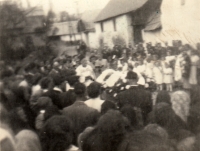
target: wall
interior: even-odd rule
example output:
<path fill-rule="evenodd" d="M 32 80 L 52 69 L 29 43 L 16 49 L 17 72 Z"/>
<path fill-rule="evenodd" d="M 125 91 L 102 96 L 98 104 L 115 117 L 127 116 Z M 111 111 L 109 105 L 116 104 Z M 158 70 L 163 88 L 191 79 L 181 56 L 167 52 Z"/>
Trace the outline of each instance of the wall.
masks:
<path fill-rule="evenodd" d="M 64 41 L 69 41 L 73 40 L 71 41 L 80 40 L 82 39 L 81 34 L 76 34 L 74 35 L 75 34 L 71 35 L 71 37 L 70 39 L 70 35 L 65 35 L 61 36 L 61 40 Z"/>
<path fill-rule="evenodd" d="M 98 48 L 98 41 L 96 37 L 96 32 L 88 32 L 90 33 L 85 34 L 87 33 L 82 33 L 82 38 L 84 42 L 85 42 L 88 47 L 93 48 Z"/>
<path fill-rule="evenodd" d="M 195 46 L 197 42 L 200 42 L 200 34 L 199 36 L 200 30 L 200 1 L 198 0 L 163 0 L 161 7 L 162 16 L 161 17 L 163 29 L 162 28 L 161 40 L 164 41 L 172 41 L 173 39 L 182 40 L 183 43 L 188 43 L 194 46 Z"/>
<path fill-rule="evenodd" d="M 150 31 L 146 31 L 142 30 L 142 36 L 145 43 L 151 42 L 154 46 L 157 42 L 163 43 L 162 42 L 160 38 L 161 34 L 161 29 L 157 29 L 157 30 Z"/>
<path fill-rule="evenodd" d="M 109 20 L 103 21 L 104 30 L 102 33 L 101 28 L 101 23 L 96 23 L 95 26 L 96 32 L 96 36 L 98 43 L 98 47 L 99 45 L 99 39 L 103 39 L 104 43 L 110 47 L 111 49 L 114 46 L 112 38 L 115 37 L 115 38 L 120 36 L 125 42 L 127 46 L 131 41 L 132 44 L 133 34 L 133 29 L 131 25 L 132 19 L 131 21 L 131 16 L 130 16 L 127 14 L 115 18 L 116 23 L 116 32 L 114 29 L 113 20 L 114 18 L 113 18 Z"/>

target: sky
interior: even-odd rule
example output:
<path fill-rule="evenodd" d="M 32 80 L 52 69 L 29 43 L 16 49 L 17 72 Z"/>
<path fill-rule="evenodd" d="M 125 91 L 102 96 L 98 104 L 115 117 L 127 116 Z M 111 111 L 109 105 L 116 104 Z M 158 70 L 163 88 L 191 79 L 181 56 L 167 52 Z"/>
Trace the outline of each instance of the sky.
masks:
<path fill-rule="evenodd" d="M 89 10 L 100 9 L 104 8 L 105 6 L 109 1 L 110 0 L 21 0 L 24 7 L 27 7 L 27 1 L 29 1 L 31 6 L 43 6 L 44 11 L 47 12 L 49 9 L 49 1 L 53 2 L 52 3 L 53 9 L 56 13 L 60 13 L 58 12 L 65 10 L 71 14 L 76 13 L 81 13 L 85 11 L 85 10 Z"/>

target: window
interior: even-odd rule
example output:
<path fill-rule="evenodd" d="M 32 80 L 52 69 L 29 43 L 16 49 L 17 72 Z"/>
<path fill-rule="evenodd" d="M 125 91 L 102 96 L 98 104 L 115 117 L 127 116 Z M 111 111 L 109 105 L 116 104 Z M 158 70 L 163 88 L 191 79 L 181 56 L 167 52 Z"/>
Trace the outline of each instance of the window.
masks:
<path fill-rule="evenodd" d="M 103 22 L 101 22 L 101 32 L 104 32 L 104 29 Z"/>
<path fill-rule="evenodd" d="M 114 31 L 117 31 L 116 26 L 116 19 L 113 19 L 113 27 Z"/>

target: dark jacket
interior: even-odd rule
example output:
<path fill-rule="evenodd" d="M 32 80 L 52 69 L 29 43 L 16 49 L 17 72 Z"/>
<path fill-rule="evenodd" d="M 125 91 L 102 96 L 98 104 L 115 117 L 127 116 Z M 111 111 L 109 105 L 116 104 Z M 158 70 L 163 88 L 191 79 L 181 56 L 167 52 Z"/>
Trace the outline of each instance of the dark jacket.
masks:
<path fill-rule="evenodd" d="M 145 90 L 140 88 L 137 86 L 133 86 L 129 88 L 129 89 L 122 92 L 117 95 L 117 101 L 120 108 L 127 104 L 130 104 L 131 106 L 141 108 L 144 122 L 145 123 L 147 116 L 148 113 L 152 111 L 152 107 L 153 103 L 151 96 L 151 93 Z"/>
<path fill-rule="evenodd" d="M 100 115 L 97 110 L 89 107 L 83 102 L 79 101 L 76 101 L 75 103 L 70 106 L 63 109 L 63 114 L 70 118 L 72 121 L 74 125 L 74 142 L 72 142 L 76 145 L 77 142 L 76 141 L 79 134 L 84 131 L 84 129 L 90 126 L 91 126 L 95 125 L 98 120 L 98 119 Z"/>

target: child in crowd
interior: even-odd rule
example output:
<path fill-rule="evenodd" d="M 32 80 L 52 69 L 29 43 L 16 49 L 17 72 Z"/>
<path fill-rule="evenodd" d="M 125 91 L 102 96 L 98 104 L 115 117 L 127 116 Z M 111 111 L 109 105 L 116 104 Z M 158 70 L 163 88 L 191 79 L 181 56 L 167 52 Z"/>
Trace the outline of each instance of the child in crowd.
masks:
<path fill-rule="evenodd" d="M 150 57 L 146 59 L 145 62 L 146 67 L 145 71 L 146 81 L 148 82 L 153 81 L 153 69 L 154 65 L 153 62 L 152 62 Z"/>
<path fill-rule="evenodd" d="M 155 63 L 155 64 L 153 68 L 153 74 L 154 80 L 157 86 L 157 90 L 160 91 L 158 90 L 162 91 L 163 89 L 163 84 L 162 86 L 163 82 L 163 70 L 159 61 L 158 61 L 156 62 Z"/>
<path fill-rule="evenodd" d="M 173 71 L 169 64 L 169 63 L 166 62 L 165 64 L 165 68 L 163 69 L 164 77 L 164 82 L 166 85 L 167 92 L 168 91 L 173 91 L 172 84 L 173 86 Z"/>

